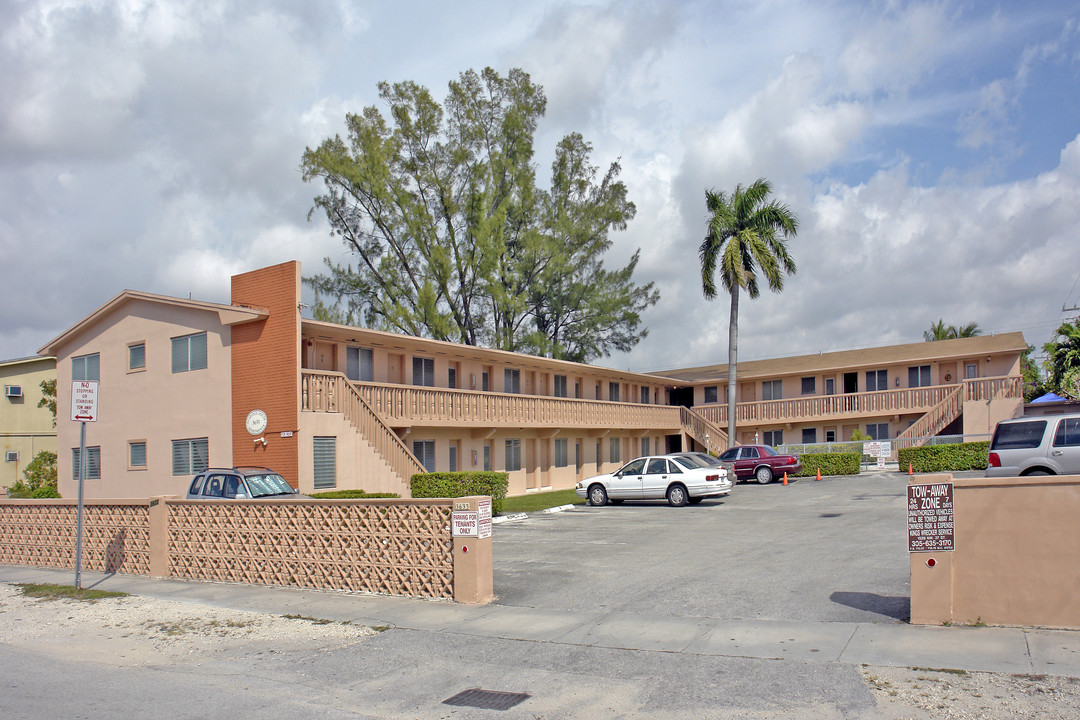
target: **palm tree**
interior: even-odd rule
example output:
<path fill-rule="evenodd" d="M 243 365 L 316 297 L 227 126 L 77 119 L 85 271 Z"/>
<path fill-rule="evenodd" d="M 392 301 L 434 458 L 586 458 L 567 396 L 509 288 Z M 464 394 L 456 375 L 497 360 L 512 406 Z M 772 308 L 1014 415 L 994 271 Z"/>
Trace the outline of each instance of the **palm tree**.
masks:
<path fill-rule="evenodd" d="M 720 282 L 730 295 L 728 371 L 728 444 L 735 443 L 738 314 L 740 290 L 745 289 L 752 300 L 760 295 L 757 274 L 759 270 L 773 292 L 782 292 L 784 274 L 793 275 L 798 269 L 786 246 L 786 238 L 797 234 L 798 220 L 785 204 L 770 199 L 771 185 L 766 179 L 759 179 L 747 188 L 739 184 L 731 195 L 710 189 L 706 191 L 706 204 L 710 217 L 707 224 L 707 234 L 699 249 L 704 297 L 711 300 L 718 294 L 714 278 L 719 267 Z"/>
<path fill-rule="evenodd" d="M 929 330 L 923 332 L 924 340 L 928 342 L 942 340 L 973 337 L 981 335 L 982 331 L 976 322 L 972 322 L 959 327 L 951 325 L 945 325 L 941 318 L 936 323 L 932 323 Z"/>
<path fill-rule="evenodd" d="M 1077 397 L 1080 392 L 1080 319 L 1074 323 L 1065 322 L 1056 330 L 1054 340 L 1045 344 L 1043 348 L 1048 357 L 1046 363 L 1049 374 L 1049 385 L 1057 393 L 1071 397 Z"/>

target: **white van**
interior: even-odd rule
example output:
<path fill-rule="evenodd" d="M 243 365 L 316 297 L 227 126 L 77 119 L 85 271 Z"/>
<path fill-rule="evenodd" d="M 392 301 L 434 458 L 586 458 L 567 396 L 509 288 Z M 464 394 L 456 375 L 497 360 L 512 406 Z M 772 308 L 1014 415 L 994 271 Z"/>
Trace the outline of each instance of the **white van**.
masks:
<path fill-rule="evenodd" d="M 1080 414 L 1062 414 L 1064 415 L 1030 417 L 1003 421 L 997 424 L 989 449 L 987 477 L 1009 477 L 1036 475 L 1080 474 Z"/>

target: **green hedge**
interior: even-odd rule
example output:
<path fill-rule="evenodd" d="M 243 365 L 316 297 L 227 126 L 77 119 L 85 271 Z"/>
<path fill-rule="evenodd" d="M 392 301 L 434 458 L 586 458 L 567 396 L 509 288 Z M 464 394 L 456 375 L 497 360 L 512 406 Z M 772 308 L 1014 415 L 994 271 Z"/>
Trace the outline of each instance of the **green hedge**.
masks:
<path fill-rule="evenodd" d="M 361 489 L 359 490 L 340 490 L 317 493 L 313 493 L 310 497 L 321 499 L 360 499 L 397 498 L 401 497 L 395 493 L 368 493 Z"/>
<path fill-rule="evenodd" d="M 832 475 L 851 475 L 860 473 L 861 452 L 847 452 L 835 453 L 816 453 L 800 454 L 800 459 L 803 469 L 796 475 L 801 477 L 816 476 L 818 468 L 823 476 Z"/>
<path fill-rule="evenodd" d="M 475 471 L 443 472 L 413 474 L 410 480 L 412 498 L 452 498 L 470 496 L 491 496 L 493 514 L 501 514 L 508 487 L 508 474 L 504 472 Z"/>
<path fill-rule="evenodd" d="M 987 457 L 989 449 L 989 441 L 946 444 L 901 449 L 898 453 L 898 461 L 900 469 L 906 471 L 910 464 L 915 472 L 939 472 L 987 469 Z"/>

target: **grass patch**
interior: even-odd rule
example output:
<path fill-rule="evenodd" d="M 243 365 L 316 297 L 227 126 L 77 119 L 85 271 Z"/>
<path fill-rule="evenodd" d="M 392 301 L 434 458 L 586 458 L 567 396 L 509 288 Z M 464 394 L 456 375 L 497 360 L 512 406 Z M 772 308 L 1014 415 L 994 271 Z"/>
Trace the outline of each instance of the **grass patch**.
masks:
<path fill-rule="evenodd" d="M 297 614 L 287 614 L 282 617 L 287 619 L 308 621 L 316 625 L 324 625 L 331 624 L 335 621 L 332 620 L 299 615 Z"/>
<path fill-rule="evenodd" d="M 384 632 L 390 629 L 392 627 L 389 625 L 379 625 L 377 626 L 372 626 L 371 629 L 375 632 L 379 633 Z"/>
<path fill-rule="evenodd" d="M 502 514 L 539 511 L 547 508 L 570 504 L 584 504 L 587 500 L 578 497 L 574 489 L 563 490 L 530 494 L 505 498 L 503 501 Z"/>
<path fill-rule="evenodd" d="M 75 588 L 74 586 L 53 584 L 16 584 L 21 590 L 23 596 L 28 597 L 53 600 L 62 599 L 69 599 L 93 601 L 107 598 L 126 597 L 129 593 L 81 588 Z"/>
<path fill-rule="evenodd" d="M 942 668 L 918 667 L 916 666 L 911 668 L 912 670 L 920 672 L 930 672 L 951 674 L 961 676 L 968 675 L 967 671 L 962 669 Z"/>

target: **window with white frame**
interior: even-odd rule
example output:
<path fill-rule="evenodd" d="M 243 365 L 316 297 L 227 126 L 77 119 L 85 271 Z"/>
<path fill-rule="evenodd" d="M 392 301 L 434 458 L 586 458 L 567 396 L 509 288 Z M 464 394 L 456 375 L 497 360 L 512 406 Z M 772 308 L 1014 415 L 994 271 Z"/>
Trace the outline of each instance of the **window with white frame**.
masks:
<path fill-rule="evenodd" d="M 504 392 L 507 393 L 520 394 L 520 370 L 507 368 L 504 371 Z"/>
<path fill-rule="evenodd" d="M 355 346 L 346 346 L 346 375 L 351 381 L 374 382 L 373 349 Z"/>
<path fill-rule="evenodd" d="M 521 439 L 506 439 L 504 445 L 505 459 L 505 470 L 509 472 L 512 471 L 517 471 L 521 469 Z"/>
<path fill-rule="evenodd" d="M 435 440 L 419 440 L 413 442 L 413 454 L 420 462 L 428 472 L 435 472 L 436 465 L 435 456 Z"/>
<path fill-rule="evenodd" d="M 72 381 L 100 381 L 100 355 L 97 353 L 72 358 Z"/>
<path fill-rule="evenodd" d="M 208 438 L 193 438 L 193 439 L 172 440 L 172 472 L 174 476 L 195 474 L 208 468 Z"/>
<path fill-rule="evenodd" d="M 868 423 L 866 426 L 866 432 L 872 440 L 885 440 L 889 439 L 889 425 L 886 421 L 882 423 Z"/>
<path fill-rule="evenodd" d="M 783 445 L 783 430 L 769 430 L 763 432 L 763 441 L 765 445 L 775 447 Z"/>
<path fill-rule="evenodd" d="M 412 361 L 413 363 L 413 380 L 412 384 L 415 386 L 434 386 L 434 359 L 414 356 Z"/>
<path fill-rule="evenodd" d="M 207 368 L 207 332 L 171 338 L 172 372 L 177 373 L 199 370 Z"/>
<path fill-rule="evenodd" d="M 146 367 L 146 348 L 145 343 L 140 342 L 128 346 L 128 371 L 144 370 Z"/>
<path fill-rule="evenodd" d="M 556 438 L 554 441 L 554 465 L 557 467 L 566 467 L 568 464 L 568 440 L 564 438 Z"/>
<path fill-rule="evenodd" d="M 129 455 L 128 465 L 130 469 L 146 469 L 147 465 L 146 445 L 146 441 L 130 441 L 128 447 Z"/>
<path fill-rule="evenodd" d="M 554 375 L 553 388 L 554 397 L 561 397 L 563 398 L 567 397 L 567 377 L 564 375 Z"/>
<path fill-rule="evenodd" d="M 825 442 L 836 442 L 836 430 L 825 430 Z"/>
<path fill-rule="evenodd" d="M 778 379 L 779 380 L 763 381 L 762 386 L 762 401 L 774 400 L 778 400 L 782 399 L 782 381 Z"/>
<path fill-rule="evenodd" d="M 719 386 L 704 386 L 704 403 L 706 404 L 718 402 L 718 394 Z"/>
<path fill-rule="evenodd" d="M 978 367 L 977 363 L 966 363 L 965 366 L 965 379 L 978 379 Z"/>
<path fill-rule="evenodd" d="M 908 384 L 910 388 L 923 387 L 931 386 L 931 369 L 930 365 L 922 365 L 909 367 L 909 382 Z"/>
<path fill-rule="evenodd" d="M 314 488 L 319 489 L 336 488 L 336 436 L 314 436 L 313 441 L 313 478 Z"/>
<path fill-rule="evenodd" d="M 835 394 L 835 378 L 825 378 L 825 395 L 831 395 Z"/>
<path fill-rule="evenodd" d="M 86 479 L 101 479 L 100 446 L 89 446 L 85 448 L 86 452 L 87 464 Z M 72 448 L 72 465 L 73 471 L 72 480 L 78 480 L 80 471 L 80 448 Z"/>

